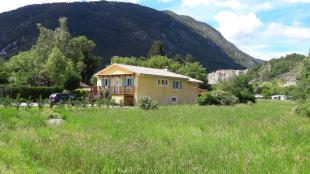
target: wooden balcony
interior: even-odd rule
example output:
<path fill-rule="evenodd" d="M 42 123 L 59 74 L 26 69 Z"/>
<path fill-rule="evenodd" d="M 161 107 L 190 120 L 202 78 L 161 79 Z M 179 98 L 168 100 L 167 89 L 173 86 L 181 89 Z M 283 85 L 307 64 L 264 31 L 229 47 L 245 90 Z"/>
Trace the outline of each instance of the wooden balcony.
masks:
<path fill-rule="evenodd" d="M 96 86 L 98 87 L 93 87 L 92 89 L 92 93 L 96 94 L 97 95 L 103 96 L 104 95 L 104 91 L 107 90 L 108 90 L 110 95 L 134 95 L 135 91 L 135 87 L 133 86 L 112 86 L 106 87 Z"/>

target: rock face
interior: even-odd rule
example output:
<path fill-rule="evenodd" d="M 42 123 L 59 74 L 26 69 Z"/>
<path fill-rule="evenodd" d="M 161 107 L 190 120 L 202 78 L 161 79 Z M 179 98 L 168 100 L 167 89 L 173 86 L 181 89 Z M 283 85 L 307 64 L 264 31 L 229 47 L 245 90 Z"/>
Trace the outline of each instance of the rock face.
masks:
<path fill-rule="evenodd" d="M 217 84 L 223 81 L 227 80 L 232 77 L 234 76 L 238 76 L 243 75 L 249 70 L 233 70 L 229 69 L 231 70 L 219 70 L 209 74 L 208 77 L 208 83 L 212 85 Z"/>
<path fill-rule="evenodd" d="M 146 56 L 153 41 L 160 40 L 164 43 L 167 55 L 172 58 L 177 54 L 185 55 L 189 53 L 199 62 L 212 71 L 220 69 L 244 69 L 255 66 L 258 61 L 240 50 L 224 38 L 220 33 L 210 26 L 206 24 L 185 16 L 180 16 L 170 12 L 163 12 L 135 4 L 115 2 L 98 1 L 96 2 L 56 3 L 52 4 L 32 5 L 0 14 L 0 56 L 8 58 L 18 52 L 30 49 L 39 34 L 35 24 L 40 23 L 45 27 L 53 29 L 58 26 L 58 21 L 59 17 L 67 17 L 69 30 L 73 36 L 85 35 L 96 43 L 96 54 L 102 57 L 102 67 L 109 64 L 112 56 L 136 56 L 134 57 Z"/>

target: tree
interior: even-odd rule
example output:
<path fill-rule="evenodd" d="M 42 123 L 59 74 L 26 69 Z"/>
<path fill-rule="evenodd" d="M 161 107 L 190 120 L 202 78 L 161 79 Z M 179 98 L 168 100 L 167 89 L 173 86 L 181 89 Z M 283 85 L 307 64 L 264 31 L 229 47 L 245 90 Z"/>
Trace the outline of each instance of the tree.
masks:
<path fill-rule="evenodd" d="M 307 57 L 303 62 L 300 74 L 298 78 L 298 98 L 304 101 L 308 98 L 310 97 L 310 57 Z"/>
<path fill-rule="evenodd" d="M 79 88 L 81 80 L 81 78 L 79 74 L 73 71 L 68 71 L 64 76 L 63 85 L 64 89 L 71 91 L 76 89 Z"/>
<path fill-rule="evenodd" d="M 165 56 L 153 56 L 148 59 L 147 60 L 146 66 L 148 67 L 160 69 L 165 69 L 169 67 L 169 66 L 173 61 L 167 57 Z"/>
<path fill-rule="evenodd" d="M 183 58 L 185 63 L 188 62 L 194 62 L 195 60 L 191 54 L 186 54 L 184 58 Z"/>
<path fill-rule="evenodd" d="M 6 66 L 5 62 L 6 64 L 6 61 L 2 58 L 0 56 L 0 84 L 4 84 L 8 83 L 9 74 L 8 73 Z"/>
<path fill-rule="evenodd" d="M 48 58 L 47 62 L 45 66 L 46 73 L 50 79 L 51 83 L 54 85 L 61 85 L 66 71 L 67 63 L 67 59 L 60 50 L 56 46 L 52 51 Z"/>
<path fill-rule="evenodd" d="M 39 32 L 39 36 L 36 42 L 30 51 L 22 52 L 15 56 L 13 56 L 7 64 L 9 75 L 9 79 L 16 84 L 23 85 L 43 86 L 50 85 L 62 85 L 64 74 L 69 70 L 75 72 L 82 76 L 84 82 L 89 83 L 92 75 L 97 69 L 100 64 L 100 57 L 95 56 L 93 52 L 97 44 L 83 36 L 72 38 L 67 26 L 67 18 L 59 18 L 59 26 L 54 30 L 47 29 L 40 24 L 37 24 Z"/>
<path fill-rule="evenodd" d="M 77 62 L 75 66 L 77 68 L 76 71 L 81 71 L 82 79 L 82 81 L 86 83 L 90 83 L 91 76 L 96 72 L 101 63 L 101 58 L 97 56 L 94 55 L 93 52 L 96 46 L 95 42 L 94 42 L 90 40 L 85 36 L 78 36 L 80 37 L 73 38 L 70 43 L 69 47 L 70 53 L 68 56 L 72 58 L 70 59 L 74 61 L 72 62 Z"/>
<path fill-rule="evenodd" d="M 180 73 L 187 76 L 203 81 L 207 83 L 208 77 L 207 69 L 197 62 L 192 63 L 190 62 L 186 62 L 180 69 Z"/>
<path fill-rule="evenodd" d="M 249 76 L 245 75 L 241 75 L 243 76 L 235 76 L 231 78 L 226 81 L 222 82 L 219 86 L 220 89 L 224 91 L 229 92 L 235 96 L 238 97 L 240 102 L 243 103 L 247 103 L 248 101 L 253 102 L 255 102 L 255 98 L 253 89 L 251 85 L 249 83 L 250 79 Z"/>
<path fill-rule="evenodd" d="M 39 85 L 43 78 L 44 79 L 45 79 L 43 73 L 42 73 L 44 62 L 41 62 L 37 61 L 32 51 L 24 51 L 26 52 L 21 52 L 18 54 L 14 56 L 7 62 L 6 66 L 9 73 L 9 79 L 13 84 L 18 85 Z"/>
<path fill-rule="evenodd" d="M 158 56 L 164 56 L 166 55 L 165 52 L 164 44 L 160 41 L 157 40 L 156 42 L 155 40 L 150 48 L 149 53 L 148 51 L 147 57 Z"/>

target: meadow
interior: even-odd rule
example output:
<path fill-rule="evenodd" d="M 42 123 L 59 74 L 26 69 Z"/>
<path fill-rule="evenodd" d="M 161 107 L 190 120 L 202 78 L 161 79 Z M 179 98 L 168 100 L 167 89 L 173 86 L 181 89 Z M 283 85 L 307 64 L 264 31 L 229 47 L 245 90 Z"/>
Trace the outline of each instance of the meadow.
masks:
<path fill-rule="evenodd" d="M 266 101 L 260 101 L 253 105 L 219 106 L 166 106 L 153 111 L 144 111 L 137 108 L 128 109 L 57 107 L 52 109 L 46 108 L 39 110 L 39 108 L 20 108 L 17 112 L 16 108 L 8 108 L 0 107 L 0 174 L 13 173 L 48 173 L 160 173 L 278 173 L 310 173 L 310 119 L 306 117 L 295 115 L 293 111 L 296 106 L 294 102 Z M 45 123 L 49 114 L 60 114 L 65 120 L 62 126 L 50 126 Z"/>

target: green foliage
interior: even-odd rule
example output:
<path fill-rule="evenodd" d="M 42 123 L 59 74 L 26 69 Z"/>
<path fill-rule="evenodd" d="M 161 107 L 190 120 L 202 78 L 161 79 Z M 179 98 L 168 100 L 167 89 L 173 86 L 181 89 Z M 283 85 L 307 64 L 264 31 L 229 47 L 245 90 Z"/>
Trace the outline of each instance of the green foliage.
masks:
<path fill-rule="evenodd" d="M 7 62 L 2 58 L 0 56 L 0 84 L 7 84 L 9 81 L 8 82 L 9 78 L 8 70 L 7 70 L 5 62 Z"/>
<path fill-rule="evenodd" d="M 42 97 L 42 96 L 41 94 L 37 101 L 39 109 L 42 109 L 44 106 L 45 102 Z"/>
<path fill-rule="evenodd" d="M 310 100 L 308 99 L 304 101 L 299 104 L 295 111 L 297 114 L 308 117 L 309 119 L 310 117 Z"/>
<path fill-rule="evenodd" d="M 141 108 L 143 110 L 153 110 L 158 109 L 158 105 L 157 101 L 154 100 L 149 97 L 141 97 L 139 100 L 139 108 Z"/>
<path fill-rule="evenodd" d="M 298 54 L 294 53 L 278 59 L 274 59 L 270 61 L 269 62 L 271 66 L 270 70 L 270 74 L 269 77 L 272 78 L 277 76 L 278 75 L 288 72 L 292 69 L 300 62 L 304 59 L 305 59 L 305 56 L 303 55 Z"/>
<path fill-rule="evenodd" d="M 254 91 L 252 85 L 249 84 L 250 78 L 250 77 L 246 75 L 241 75 L 243 76 L 235 76 L 221 83 L 218 88 L 222 90 L 230 93 L 239 98 L 239 101 L 242 103 L 246 103 L 251 102 L 255 103 L 255 98 Z"/>
<path fill-rule="evenodd" d="M 63 84 L 64 89 L 71 91 L 72 91 L 80 87 L 81 78 L 80 75 L 75 72 L 70 71 L 66 73 L 65 73 L 64 77 Z"/>
<path fill-rule="evenodd" d="M 206 84 L 207 82 L 207 69 L 202 66 L 204 65 L 202 65 L 197 62 L 191 63 L 193 62 L 187 62 L 181 67 L 180 72 L 181 74 L 197 79 L 205 82 Z"/>
<path fill-rule="evenodd" d="M 308 100 L 306 99 L 310 98 L 310 57 L 308 57 L 303 61 L 301 70 L 300 74 L 298 78 L 298 93 L 299 99 L 301 99 L 303 101 Z"/>
<path fill-rule="evenodd" d="M 232 94 L 228 92 L 217 90 L 214 91 L 209 92 L 205 92 L 200 96 L 197 99 L 199 105 L 233 105 L 238 103 L 239 101 L 239 99 Z"/>
<path fill-rule="evenodd" d="M 59 49 L 55 47 L 56 48 L 53 48 L 51 53 L 48 57 L 47 63 L 46 63 L 44 68 L 45 68 L 47 74 L 50 79 L 51 83 L 58 86 L 61 86 L 66 72 L 67 66 L 67 62 L 65 57 Z"/>
<path fill-rule="evenodd" d="M 17 93 L 16 99 L 14 101 L 14 106 L 18 111 L 21 105 L 22 101 L 22 100 L 19 93 L 18 95 Z"/>
<path fill-rule="evenodd" d="M 290 73 L 297 74 L 300 65 L 306 57 L 303 55 L 298 54 L 294 53 L 286 56 L 271 60 L 262 64 L 257 65 L 249 70 L 247 74 L 253 79 L 260 82 L 265 81 L 269 81 L 269 82 L 282 77 L 280 76 L 286 73 Z"/>
<path fill-rule="evenodd" d="M 6 64 L 7 69 L 9 76 L 9 80 L 16 85 L 47 86 L 62 86 L 63 84 L 65 74 L 69 72 L 76 72 L 86 83 L 90 83 L 90 78 L 100 64 L 100 58 L 93 55 L 93 51 L 96 46 L 94 42 L 89 40 L 84 36 L 72 38 L 67 26 L 67 18 L 60 18 L 59 21 L 60 26 L 53 31 L 44 27 L 40 24 L 38 24 L 39 36 L 35 44 L 30 51 L 22 52 L 17 55 L 12 57 Z"/>
<path fill-rule="evenodd" d="M 175 58 L 176 59 L 171 59 L 165 56 L 154 56 L 147 59 L 142 57 L 143 58 L 127 57 L 118 57 L 118 56 L 112 58 L 111 63 L 116 63 L 147 67 L 161 69 L 167 69 L 173 72 L 185 75 L 202 81 L 206 83 L 205 84 L 206 86 L 208 77 L 207 79 L 208 74 L 207 69 L 197 62 L 189 62 L 190 58 L 182 58 L 184 57 L 179 56 L 182 60 L 184 59 L 184 61 L 180 61 Z M 192 57 L 190 56 L 188 55 L 188 57 Z"/>
<path fill-rule="evenodd" d="M 2 106 L 7 107 L 11 106 L 12 102 L 12 98 L 11 98 L 8 96 L 4 97 L 1 97 L 0 100 L 0 105 L 4 105 Z"/>
<path fill-rule="evenodd" d="M 200 105 L 217 105 L 218 103 L 214 96 L 213 97 L 212 93 L 209 92 L 205 92 L 201 94 L 202 95 L 197 98 L 197 103 Z"/>
<path fill-rule="evenodd" d="M 33 99 L 38 99 L 41 95 L 43 98 L 47 98 L 53 93 L 62 92 L 64 88 L 60 87 L 40 87 L 22 86 L 12 86 L 8 85 L 6 86 L 0 86 L 0 93 L 3 93 L 3 96 L 7 96 L 11 98 L 16 98 L 19 93 L 20 95 L 20 97 L 26 99 L 30 97 Z"/>
<path fill-rule="evenodd" d="M 156 40 L 158 41 L 154 41 L 147 55 L 148 57 L 157 56 L 164 56 L 166 55 L 164 46 L 163 42 Z"/>

